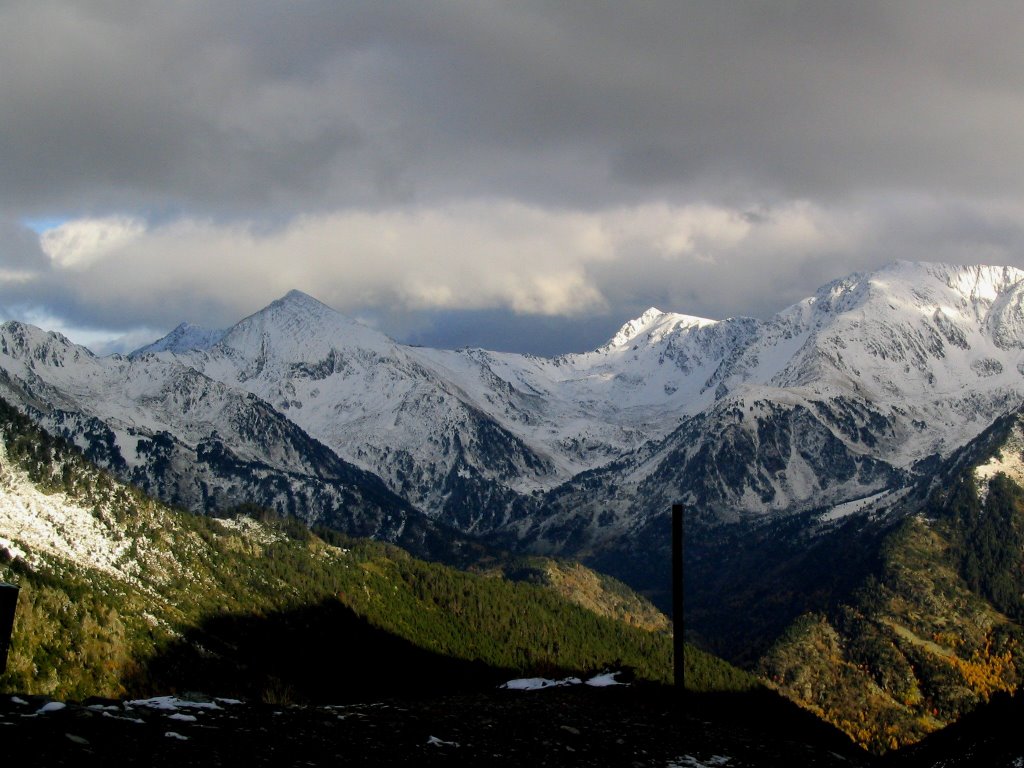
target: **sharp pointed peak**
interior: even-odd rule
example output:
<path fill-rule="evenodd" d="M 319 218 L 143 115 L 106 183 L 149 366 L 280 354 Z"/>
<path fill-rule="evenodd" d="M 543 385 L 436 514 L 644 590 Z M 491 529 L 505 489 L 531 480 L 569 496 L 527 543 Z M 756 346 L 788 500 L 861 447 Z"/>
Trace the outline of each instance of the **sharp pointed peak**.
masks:
<path fill-rule="evenodd" d="M 253 321 L 274 322 L 271 318 L 285 318 L 290 317 L 296 320 L 300 318 L 319 318 L 350 322 L 354 322 L 352 319 L 311 295 L 298 289 L 292 289 L 286 293 L 237 323 L 236 325 L 243 325 Z"/>
<path fill-rule="evenodd" d="M 288 292 L 268 305 L 236 323 L 221 339 L 220 346 L 243 351 L 247 354 L 254 354 L 265 346 L 275 347 L 275 354 L 283 359 L 296 360 L 308 360 L 321 359 L 339 346 L 384 347 L 394 343 L 384 334 L 351 317 L 340 312 L 297 288 Z"/>
<path fill-rule="evenodd" d="M 271 303 L 269 306 L 291 305 L 308 306 L 316 306 L 331 309 L 328 305 L 311 295 L 299 289 L 291 289 L 285 294 Z"/>
<path fill-rule="evenodd" d="M 288 324 L 329 323 L 352 323 L 351 319 L 312 296 L 298 289 L 292 289 L 282 296 L 274 300 L 238 322 L 228 331 L 229 335 L 234 334 L 238 329 L 263 324 L 276 325 L 282 323 Z"/>

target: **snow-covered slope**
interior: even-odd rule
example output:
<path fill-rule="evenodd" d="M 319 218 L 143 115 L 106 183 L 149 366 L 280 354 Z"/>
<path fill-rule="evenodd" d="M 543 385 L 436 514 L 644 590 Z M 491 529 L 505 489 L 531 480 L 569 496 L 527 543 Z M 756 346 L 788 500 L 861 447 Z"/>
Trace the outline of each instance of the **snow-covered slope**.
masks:
<path fill-rule="evenodd" d="M 936 453 L 946 455 L 975 437 L 999 415 L 1019 405 L 1024 395 L 1020 339 L 1022 272 L 1010 268 L 898 263 L 878 272 L 837 281 L 766 321 L 735 318 L 669 338 L 674 354 L 659 355 L 658 364 L 669 367 L 671 383 L 690 393 L 674 420 L 667 411 L 664 422 L 675 426 L 674 432 L 550 492 L 544 502 L 550 514 L 523 521 L 518 533 L 559 547 L 600 542 L 642 525 L 680 500 L 708 521 L 825 508 L 876 494 L 905 483 L 921 461 Z M 653 350 L 640 347 L 633 354 L 637 365 Z"/>
<path fill-rule="evenodd" d="M 1010 268 L 900 263 L 874 273 L 839 279 L 766 321 L 744 317 L 717 321 L 649 309 L 592 352 L 549 359 L 481 350 L 435 350 L 404 346 L 295 290 L 217 336 L 189 333 L 187 327 L 127 357 L 97 358 L 61 337 L 14 323 L 0 328 L 0 389 L 45 424 L 62 431 L 142 484 L 189 505 L 222 503 L 224 483 L 208 479 L 230 465 L 235 477 L 259 477 L 239 487 L 255 495 L 272 477 L 338 475 L 347 466 L 350 486 L 372 486 L 371 474 L 425 514 L 469 533 L 522 537 L 533 545 L 568 550 L 587 548 L 630 532 L 672 501 L 686 501 L 708 520 L 786 513 L 872 496 L 902 482 L 920 461 L 964 444 L 1024 397 L 1024 273 Z M 208 468 L 190 475 L 189 461 Z M 310 507 L 302 513 L 311 520 L 322 514 Z M 272 503 L 286 503 L 286 496 L 270 493 Z"/>
<path fill-rule="evenodd" d="M 510 432 L 425 353 L 399 344 L 372 329 L 344 317 L 308 295 L 294 291 L 239 323 L 211 348 L 178 355 L 167 353 L 137 359 L 162 364 L 182 364 L 234 389 L 258 396 L 346 460 L 384 477 L 393 491 L 467 531 L 492 527 L 518 493 L 545 486 L 545 478 L 555 472 L 550 458 Z"/>
<path fill-rule="evenodd" d="M 394 539 L 427 536 L 431 525 L 403 499 L 390 492 L 377 477 L 347 463 L 262 400 L 249 393 L 214 380 L 172 358 L 163 359 L 153 353 L 128 359 L 117 355 L 100 359 L 62 336 L 10 321 L 0 326 L 0 396 L 17 405 L 48 431 L 66 438 L 84 450 L 87 457 L 166 502 L 199 511 L 228 508 L 251 502 L 300 517 L 310 524 L 330 525 L 356 533 Z"/>
<path fill-rule="evenodd" d="M 219 341 L 225 334 L 225 330 L 208 329 L 186 322 L 182 322 L 169 334 L 154 342 L 139 349 L 132 353 L 135 356 L 164 351 L 179 352 L 206 349 Z"/>
<path fill-rule="evenodd" d="M 13 465 L 8 459 L 5 447 L 0 440 L 0 550 L 5 550 L 9 558 L 20 557 L 31 561 L 32 553 L 42 552 L 114 575 L 122 575 L 123 565 L 133 547 L 133 540 L 125 537 L 122 532 L 111 525 L 107 515 L 96 515 L 76 500 L 61 492 L 43 493 L 22 468 Z"/>

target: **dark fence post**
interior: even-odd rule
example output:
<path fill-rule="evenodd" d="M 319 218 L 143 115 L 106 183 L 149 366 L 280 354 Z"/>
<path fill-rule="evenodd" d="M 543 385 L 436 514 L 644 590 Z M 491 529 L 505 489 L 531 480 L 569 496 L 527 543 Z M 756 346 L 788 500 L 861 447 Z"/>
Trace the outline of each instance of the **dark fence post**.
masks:
<path fill-rule="evenodd" d="M 7 656 L 12 634 L 19 589 L 18 585 L 0 583 L 0 675 L 6 671 Z"/>
<path fill-rule="evenodd" d="M 681 695 L 685 689 L 684 654 L 684 614 L 683 597 L 684 575 L 683 550 L 684 544 L 684 513 L 682 504 L 674 504 L 672 508 L 673 538 L 673 583 L 672 587 L 673 605 L 674 651 L 674 681 L 677 693 Z"/>

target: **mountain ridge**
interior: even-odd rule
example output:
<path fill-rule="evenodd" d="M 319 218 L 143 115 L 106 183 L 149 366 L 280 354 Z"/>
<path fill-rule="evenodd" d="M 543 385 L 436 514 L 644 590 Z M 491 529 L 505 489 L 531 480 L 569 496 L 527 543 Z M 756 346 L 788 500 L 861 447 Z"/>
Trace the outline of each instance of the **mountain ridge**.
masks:
<path fill-rule="evenodd" d="M 310 487 L 298 505 L 270 487 L 335 459 L 367 474 L 351 488 L 381 481 L 394 498 L 433 524 L 519 550 L 597 556 L 659 523 L 672 503 L 682 501 L 702 524 L 793 515 L 819 509 L 822 513 L 906 486 L 933 455 L 948 455 L 1024 399 L 1024 273 L 1012 268 L 897 262 L 883 269 L 836 280 L 766 320 L 742 317 L 713 321 L 651 309 L 623 325 L 608 343 L 594 351 L 548 358 L 474 349 L 440 350 L 403 345 L 296 290 L 238 322 L 205 348 L 98 358 L 58 337 L 6 326 L 0 334 L 0 388 L 24 409 L 104 460 L 124 477 L 160 493 L 161 454 L 138 450 L 170 440 L 175 473 L 183 473 L 189 494 L 168 489 L 169 499 L 208 512 L 230 492 L 316 517 L 316 505 L 340 506 Z M 353 491 L 339 520 L 356 525 L 359 491 Z M 397 535 L 398 523 L 378 530 L 383 537 Z M 189 480 L 189 460 L 202 471 Z"/>

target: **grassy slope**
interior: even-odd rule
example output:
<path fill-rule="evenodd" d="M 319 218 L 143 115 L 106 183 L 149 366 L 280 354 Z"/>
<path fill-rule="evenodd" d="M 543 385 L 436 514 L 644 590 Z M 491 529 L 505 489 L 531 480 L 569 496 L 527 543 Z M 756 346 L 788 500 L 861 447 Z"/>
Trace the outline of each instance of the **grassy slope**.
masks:
<path fill-rule="evenodd" d="M 671 631 L 671 621 L 651 603 L 617 579 L 597 572 L 578 563 L 542 557 L 526 557 L 486 571 L 488 575 L 500 576 L 513 581 L 532 583 L 548 588 L 570 601 L 595 613 L 616 619 L 632 626 L 658 632 Z"/>

